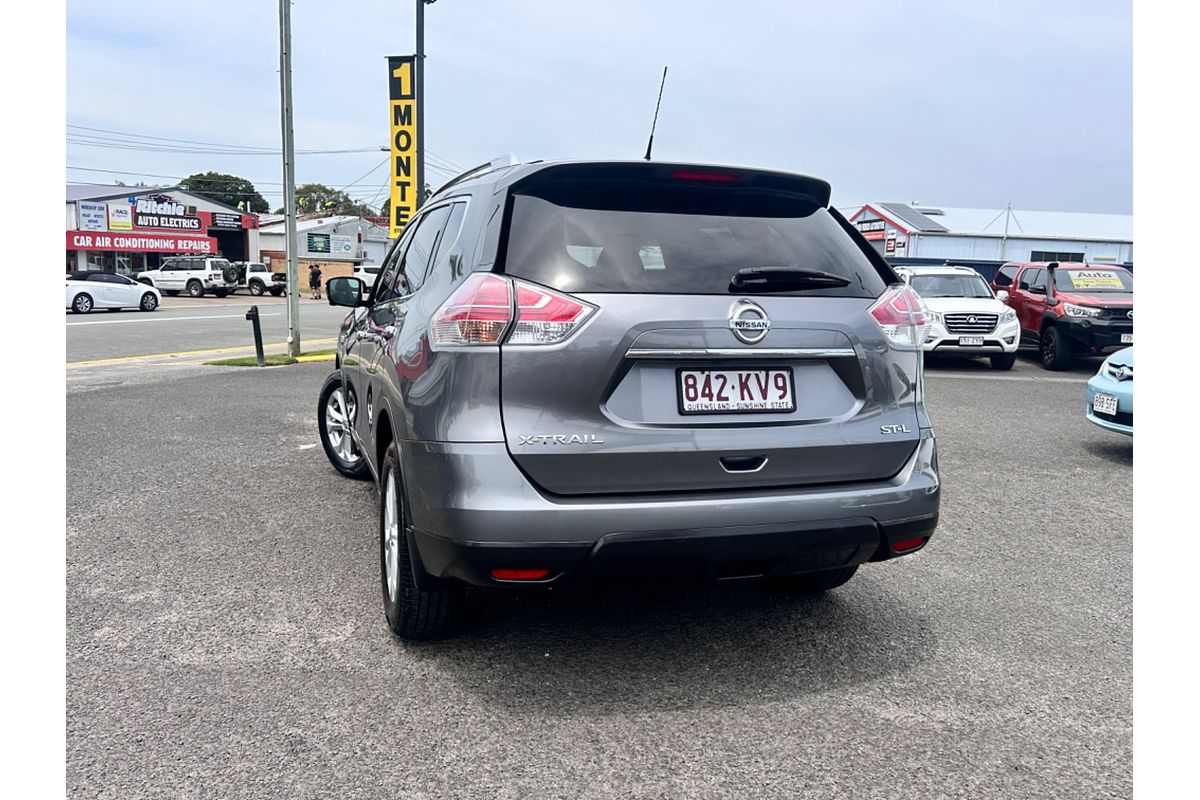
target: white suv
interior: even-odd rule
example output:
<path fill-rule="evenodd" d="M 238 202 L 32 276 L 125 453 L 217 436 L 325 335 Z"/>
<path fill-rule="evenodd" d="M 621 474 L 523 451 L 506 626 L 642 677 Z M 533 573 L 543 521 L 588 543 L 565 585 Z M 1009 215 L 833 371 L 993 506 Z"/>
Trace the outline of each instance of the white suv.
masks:
<path fill-rule="evenodd" d="M 238 287 L 238 270 L 227 260 L 223 258 L 196 256 L 180 256 L 164 260 L 158 269 L 145 271 L 138 274 L 137 279 L 174 297 L 184 290 L 191 297 L 202 297 L 207 291 L 223 298 Z"/>
<path fill-rule="evenodd" d="M 938 266 L 934 267 L 897 267 L 896 272 L 913 287 L 930 311 L 924 344 L 925 352 L 971 356 L 989 356 L 992 368 L 1006 370 L 1013 366 L 1020 341 L 1020 331 L 1015 312 L 1002 302 L 1008 297 L 1005 291 L 998 298 L 980 274 L 968 266 Z"/>

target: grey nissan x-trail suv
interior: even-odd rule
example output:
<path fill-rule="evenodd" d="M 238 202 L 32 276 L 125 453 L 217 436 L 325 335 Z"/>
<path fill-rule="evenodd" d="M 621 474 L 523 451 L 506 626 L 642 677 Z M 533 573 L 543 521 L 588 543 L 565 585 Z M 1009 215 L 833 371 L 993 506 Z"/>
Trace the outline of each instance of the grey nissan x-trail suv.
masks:
<path fill-rule="evenodd" d="M 797 591 L 822 591 L 845 583 L 860 565 L 921 550 L 937 526 L 940 487 L 935 438 L 923 404 L 922 302 L 829 203 L 830 185 L 814 178 L 771 171 L 649 162 L 567 162 L 480 167 L 440 189 L 410 221 L 370 287 L 354 277 L 328 281 L 329 302 L 354 308 L 340 329 L 335 370 L 323 387 L 318 406 L 321 441 L 334 468 L 351 477 L 372 477 L 380 488 L 380 567 L 386 617 L 395 635 L 416 640 L 441 635 L 452 625 L 465 583 L 493 587 L 559 583 L 590 575 L 762 577 Z"/>

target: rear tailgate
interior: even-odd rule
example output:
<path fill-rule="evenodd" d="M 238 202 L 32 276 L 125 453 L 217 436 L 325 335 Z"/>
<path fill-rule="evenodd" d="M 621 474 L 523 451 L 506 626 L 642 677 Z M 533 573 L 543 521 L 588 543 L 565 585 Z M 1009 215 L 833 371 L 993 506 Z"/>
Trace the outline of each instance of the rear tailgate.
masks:
<path fill-rule="evenodd" d="M 505 274 L 566 293 L 596 308 L 570 340 L 553 346 L 504 344 L 501 349 L 501 401 L 506 440 L 513 459 L 546 492 L 565 495 L 802 486 L 886 479 L 899 471 L 917 446 L 918 352 L 893 349 L 866 311 L 886 284 L 817 198 L 796 199 L 818 182 L 793 176 L 797 184 L 791 196 L 776 185 L 757 191 L 744 176 L 735 187 L 685 182 L 656 197 L 655 183 L 665 180 L 660 173 L 645 175 L 637 187 L 615 180 L 591 193 L 587 177 L 576 175 L 564 194 L 560 178 L 519 188 L 510 202 Z M 739 267 L 779 264 L 781 259 L 851 277 L 850 287 L 747 296 L 729 291 L 727 276 Z M 762 329 L 738 336 L 730 321 L 748 303 L 767 319 Z M 701 168 L 665 168 L 694 175 Z"/>

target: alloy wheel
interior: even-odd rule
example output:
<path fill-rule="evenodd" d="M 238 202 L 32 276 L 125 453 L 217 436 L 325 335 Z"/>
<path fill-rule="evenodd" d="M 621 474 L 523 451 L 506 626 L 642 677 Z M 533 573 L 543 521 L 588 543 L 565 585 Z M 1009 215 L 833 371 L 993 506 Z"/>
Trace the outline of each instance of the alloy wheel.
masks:
<path fill-rule="evenodd" d="M 361 457 L 354 445 L 349 427 L 354 423 L 355 405 L 352 399 L 348 401 L 343 389 L 338 388 L 331 393 L 326 405 L 326 437 L 333 450 L 347 466 L 355 465 Z"/>
<path fill-rule="evenodd" d="M 386 490 L 382 547 L 384 551 L 385 574 L 389 599 L 394 603 L 397 597 L 399 582 L 399 563 L 400 531 L 397 487 L 393 470 L 389 472 Z"/>

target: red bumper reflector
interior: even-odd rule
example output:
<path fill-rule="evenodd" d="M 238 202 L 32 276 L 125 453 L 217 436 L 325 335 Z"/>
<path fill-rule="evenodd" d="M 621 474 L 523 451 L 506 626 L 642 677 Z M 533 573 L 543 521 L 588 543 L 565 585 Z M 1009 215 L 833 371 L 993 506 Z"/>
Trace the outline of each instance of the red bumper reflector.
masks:
<path fill-rule="evenodd" d="M 898 552 L 903 552 L 915 549 L 921 546 L 927 539 L 927 537 L 918 537 L 897 541 L 892 544 L 892 548 Z"/>
<path fill-rule="evenodd" d="M 526 569 L 496 568 L 491 571 L 492 578 L 499 580 L 542 580 L 550 574 L 550 569 Z"/>

